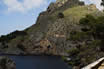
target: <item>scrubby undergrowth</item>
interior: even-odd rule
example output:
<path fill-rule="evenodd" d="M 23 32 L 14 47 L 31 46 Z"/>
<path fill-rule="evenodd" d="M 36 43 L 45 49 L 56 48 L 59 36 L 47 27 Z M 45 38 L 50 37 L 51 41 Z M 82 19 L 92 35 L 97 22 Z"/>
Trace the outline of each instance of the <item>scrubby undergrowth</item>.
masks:
<path fill-rule="evenodd" d="M 73 31 L 69 34 L 71 34 L 69 40 L 72 41 L 76 42 L 77 43 L 81 43 L 77 45 L 76 48 L 74 48 L 70 50 L 66 51 L 69 53 L 69 57 L 70 57 L 73 59 L 67 62 L 69 65 L 76 66 L 78 66 L 80 68 L 91 63 L 91 62 L 95 61 L 100 58 L 104 56 L 104 16 L 101 16 L 95 17 L 91 15 L 86 15 L 86 17 L 85 17 L 81 19 L 80 18 L 79 24 L 81 27 L 81 31 Z"/>

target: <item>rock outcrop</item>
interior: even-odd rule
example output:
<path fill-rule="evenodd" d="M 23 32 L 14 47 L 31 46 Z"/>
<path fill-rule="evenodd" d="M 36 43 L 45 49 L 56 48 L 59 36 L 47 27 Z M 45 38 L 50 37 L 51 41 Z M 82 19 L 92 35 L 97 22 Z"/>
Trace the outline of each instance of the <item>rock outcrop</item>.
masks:
<path fill-rule="evenodd" d="M 15 65 L 14 61 L 7 57 L 1 56 L 0 57 L 0 69 L 16 69 L 16 63 Z"/>
<path fill-rule="evenodd" d="M 77 0 L 56 0 L 56 2 L 55 3 L 51 3 L 48 8 L 47 10 L 50 14 L 51 13 L 55 11 L 56 12 L 58 10 L 64 10 L 68 8 L 69 8 L 80 5 L 81 6 L 85 5 L 84 4 L 84 2 Z"/>

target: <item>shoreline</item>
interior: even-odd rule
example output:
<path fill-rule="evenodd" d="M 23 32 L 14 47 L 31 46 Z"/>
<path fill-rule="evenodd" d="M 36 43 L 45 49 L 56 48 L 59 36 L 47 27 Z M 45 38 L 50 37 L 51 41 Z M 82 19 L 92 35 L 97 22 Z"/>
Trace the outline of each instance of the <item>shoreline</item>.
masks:
<path fill-rule="evenodd" d="M 50 55 L 44 54 L 46 55 L 43 54 L 39 54 L 41 55 L 37 54 L 39 55 L 33 54 L 9 54 L 5 53 L 7 54 L 4 53 L 2 54 L 0 54 L 0 56 L 52 56 L 61 57 L 61 55 Z"/>

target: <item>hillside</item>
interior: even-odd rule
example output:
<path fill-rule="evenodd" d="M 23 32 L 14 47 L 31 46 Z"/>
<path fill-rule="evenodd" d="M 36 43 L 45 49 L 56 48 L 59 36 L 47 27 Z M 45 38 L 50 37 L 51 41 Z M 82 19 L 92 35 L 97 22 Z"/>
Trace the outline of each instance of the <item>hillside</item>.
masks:
<path fill-rule="evenodd" d="M 3 53 L 9 54 L 24 55 L 48 55 L 67 56 L 72 58 L 72 60 L 70 61 L 66 61 L 66 57 L 63 57 L 68 64 L 75 66 L 82 67 L 98 59 L 103 56 L 103 52 L 104 53 L 99 47 L 101 43 L 99 43 L 100 39 L 102 42 L 103 40 L 99 38 L 102 38 L 97 36 L 99 35 L 103 35 L 102 30 L 100 33 L 102 34 L 95 34 L 99 32 L 94 31 L 92 30 L 97 30 L 98 28 L 97 26 L 101 23 L 101 29 L 104 29 L 103 24 L 102 25 L 103 19 L 103 15 L 104 13 L 99 11 L 96 7 L 95 5 L 84 5 L 84 3 L 77 0 L 57 0 L 57 2 L 55 3 L 51 3 L 50 6 L 46 9 L 48 10 L 41 13 L 40 14 L 37 20 L 36 24 L 35 24 L 28 28 L 23 31 L 16 31 L 4 36 L 0 37 L 0 52 Z M 90 24 L 87 25 L 90 21 L 91 25 Z M 102 17 L 102 21 L 98 19 L 101 19 Z M 98 22 L 98 23 L 95 23 L 94 21 Z M 97 42 L 98 44 L 96 48 L 96 46 Z M 83 23 L 86 23 L 84 26 Z M 91 30 L 90 25 L 92 28 Z M 94 25 L 94 29 L 93 27 Z M 91 19 L 93 20 L 90 20 Z M 98 38 L 95 38 L 96 37 Z"/>

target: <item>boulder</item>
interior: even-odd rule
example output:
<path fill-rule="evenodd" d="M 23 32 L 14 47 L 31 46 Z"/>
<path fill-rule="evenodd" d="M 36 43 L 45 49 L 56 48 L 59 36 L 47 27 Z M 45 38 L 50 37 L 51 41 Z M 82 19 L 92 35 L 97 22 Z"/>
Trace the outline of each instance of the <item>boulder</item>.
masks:
<path fill-rule="evenodd" d="M 0 56 L 0 69 L 16 69 L 16 65 L 14 61 L 9 58 L 4 56 Z"/>

